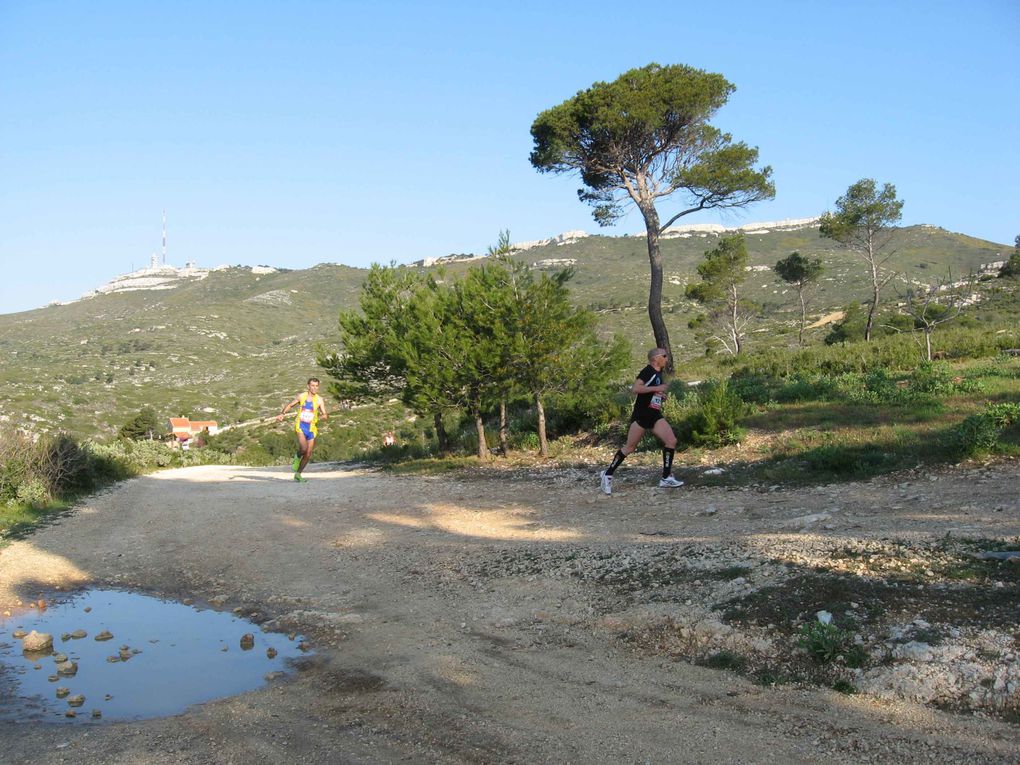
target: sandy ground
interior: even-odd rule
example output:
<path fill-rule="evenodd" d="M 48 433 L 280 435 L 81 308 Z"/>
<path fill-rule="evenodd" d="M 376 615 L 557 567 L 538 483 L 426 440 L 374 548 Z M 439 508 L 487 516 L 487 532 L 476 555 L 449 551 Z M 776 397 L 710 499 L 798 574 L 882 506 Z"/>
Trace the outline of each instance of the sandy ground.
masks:
<path fill-rule="evenodd" d="M 134 479 L 92 498 L 55 524 L 0 550 L 0 612 L 61 587 L 113 586 L 241 610 L 272 629 L 301 631 L 316 648 L 292 676 L 260 690 L 196 707 L 172 718 L 97 725 L 0 723 L 0 763 L 311 763 L 450 762 L 695 763 L 1020 762 L 1020 733 L 1008 723 L 816 688 L 762 687 L 736 675 L 637 651 L 617 639 L 631 613 L 614 611 L 589 582 L 521 564 L 533 556 L 608 549 L 697 543 L 763 559 L 798 549 L 805 555 L 844 539 L 933 539 L 948 533 L 997 538 L 1020 535 L 1020 478 L 1014 465 L 932 475 L 799 490 L 657 489 L 650 469 L 621 468 L 614 497 L 601 495 L 592 471 L 558 470 L 434 478 L 395 477 L 342 466 L 312 465 L 306 485 L 295 484 L 284 468 L 196 467 Z M 823 523 L 803 519 L 825 512 Z"/>

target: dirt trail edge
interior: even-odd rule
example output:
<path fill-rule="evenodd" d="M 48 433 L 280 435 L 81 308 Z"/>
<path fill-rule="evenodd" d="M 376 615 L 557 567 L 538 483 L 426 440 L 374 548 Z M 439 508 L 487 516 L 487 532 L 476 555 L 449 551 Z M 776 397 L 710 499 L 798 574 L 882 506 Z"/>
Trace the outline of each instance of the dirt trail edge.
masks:
<path fill-rule="evenodd" d="M 632 561 L 690 552 L 692 567 L 709 558 L 743 574 L 711 585 L 738 595 L 778 566 L 809 566 L 851 543 L 932 541 L 947 536 L 1006 540 L 1020 535 L 1020 476 L 1014 464 L 795 490 L 657 489 L 650 470 L 621 471 L 613 497 L 601 495 L 593 471 L 567 469 L 435 478 L 396 477 L 342 466 L 311 466 L 302 485 L 285 470 L 215 466 L 172 470 L 128 481 L 87 501 L 56 523 L 0 550 L 0 612 L 60 589 L 104 585 L 240 610 L 269 629 L 302 632 L 315 649 L 292 676 L 257 691 L 209 703 L 170 718 L 100 725 L 0 723 L 0 763 L 378 763 L 382 762 L 515 763 L 993 763 L 1020 762 L 1018 727 L 998 719 L 945 712 L 910 701 L 796 685 L 764 686 L 735 673 L 694 665 L 631 638 L 670 623 L 679 607 L 696 610 L 709 593 L 658 599 L 652 589 L 637 600 L 614 577 Z"/>

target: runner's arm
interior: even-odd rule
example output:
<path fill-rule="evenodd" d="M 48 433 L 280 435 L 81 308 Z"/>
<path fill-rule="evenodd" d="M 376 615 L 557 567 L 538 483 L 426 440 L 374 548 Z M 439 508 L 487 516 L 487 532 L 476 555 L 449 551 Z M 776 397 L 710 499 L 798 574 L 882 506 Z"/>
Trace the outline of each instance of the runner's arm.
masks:
<path fill-rule="evenodd" d="M 290 403 L 286 404 L 280 413 L 277 417 L 278 420 L 282 419 L 290 409 L 294 406 L 300 402 L 300 396 L 296 396 Z"/>
<path fill-rule="evenodd" d="M 668 384 L 664 383 L 657 385 L 649 386 L 645 381 L 638 377 L 632 386 L 631 390 L 632 394 L 639 395 L 647 393 L 658 393 L 665 392 L 668 388 Z"/>

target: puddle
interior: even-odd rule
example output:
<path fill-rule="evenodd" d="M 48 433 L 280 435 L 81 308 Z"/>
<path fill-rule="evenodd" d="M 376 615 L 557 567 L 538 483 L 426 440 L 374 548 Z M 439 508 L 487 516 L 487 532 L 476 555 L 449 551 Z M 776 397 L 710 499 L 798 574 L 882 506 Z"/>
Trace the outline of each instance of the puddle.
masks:
<path fill-rule="evenodd" d="M 148 596 L 113 590 L 90 590 L 50 604 L 46 608 L 0 620 L 0 721 L 102 722 L 134 720 L 178 714 L 192 705 L 241 693 L 265 685 L 267 673 L 286 672 L 291 659 L 305 654 L 298 648 L 300 639 L 263 631 L 257 625 L 234 614 L 198 608 Z M 53 650 L 29 655 L 22 652 L 22 640 L 12 635 L 18 631 L 47 633 L 53 636 Z M 77 668 L 56 664 L 61 653 Z"/>

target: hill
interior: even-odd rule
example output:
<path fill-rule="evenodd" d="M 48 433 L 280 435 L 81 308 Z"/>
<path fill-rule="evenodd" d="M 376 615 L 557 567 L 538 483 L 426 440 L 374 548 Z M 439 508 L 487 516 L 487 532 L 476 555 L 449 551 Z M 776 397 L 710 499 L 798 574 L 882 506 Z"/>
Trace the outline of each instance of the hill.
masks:
<path fill-rule="evenodd" d="M 85 437 L 110 435 L 143 406 L 152 405 L 161 416 L 188 416 L 230 424 L 273 413 L 302 386 L 305 378 L 317 372 L 315 347 L 337 343 L 337 312 L 356 305 L 358 290 L 367 270 L 332 264 L 322 264 L 306 270 L 230 267 L 140 288 L 100 289 L 83 300 L 0 317 L 0 418 L 43 432 L 65 430 Z M 528 247 L 515 256 L 539 269 L 574 268 L 571 289 L 576 303 L 598 311 L 603 332 L 621 332 L 632 341 L 636 363 L 651 340 L 646 311 L 648 271 L 644 237 L 569 236 Z M 864 265 L 817 234 L 816 224 L 808 223 L 770 228 L 745 226 L 751 267 L 747 282 L 748 293 L 764 307 L 765 318 L 751 344 L 788 343 L 796 337 L 796 292 L 777 280 L 769 267 L 794 250 L 823 260 L 826 271 L 810 306 L 815 319 L 868 295 Z M 898 284 L 967 273 L 1007 259 L 1010 248 L 930 226 L 914 226 L 897 231 L 891 267 L 901 274 Z M 713 247 L 722 232 L 695 226 L 679 230 L 662 241 L 666 280 L 662 302 L 678 359 L 694 359 L 704 354 L 686 327 L 693 307 L 682 295 L 705 251 Z M 407 266 L 424 270 L 441 268 L 452 279 L 479 261 L 475 255 L 450 256 L 445 262 Z M 810 340 L 819 342 L 824 326 Z"/>

